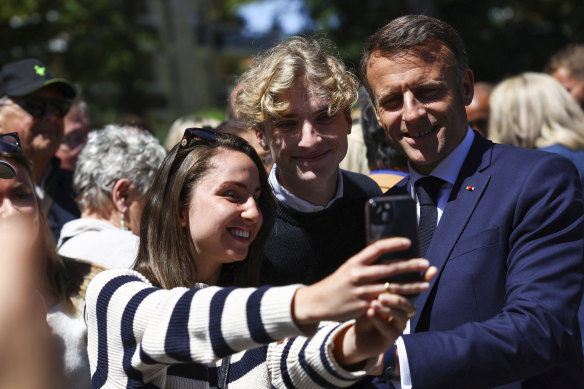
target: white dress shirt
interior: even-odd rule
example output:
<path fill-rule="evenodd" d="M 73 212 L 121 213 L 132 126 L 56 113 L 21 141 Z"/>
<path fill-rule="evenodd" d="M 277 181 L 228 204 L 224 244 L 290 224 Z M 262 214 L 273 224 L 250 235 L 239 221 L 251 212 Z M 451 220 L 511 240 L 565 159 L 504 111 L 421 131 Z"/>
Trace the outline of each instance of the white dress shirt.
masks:
<path fill-rule="evenodd" d="M 451 191 L 474 140 L 475 134 L 469 127 L 465 136 L 462 142 L 432 171 L 430 175 L 441 179 L 445 181 L 440 190 L 437 203 L 437 222 L 438 224 L 445 208 Z M 398 389 L 411 389 L 412 385 L 408 359 L 404 343 L 402 337 L 399 337 L 396 342 L 400 369 L 400 377 L 391 381 Z M 424 176 L 418 172 L 409 164 L 410 180 L 408 189 L 411 196 L 416 200 L 418 215 L 419 220 L 419 203 L 414 186 L 416 181 Z M 403 334 L 410 334 L 409 320 Z"/>
<path fill-rule="evenodd" d="M 275 196 L 279 201 L 300 212 L 308 213 L 321 211 L 331 206 L 335 201 L 343 196 L 343 177 L 339 168 L 338 175 L 338 180 L 336 194 L 325 206 L 315 205 L 291 193 L 279 183 L 277 176 L 278 167 L 274 163 L 269 175 L 269 182 Z"/>

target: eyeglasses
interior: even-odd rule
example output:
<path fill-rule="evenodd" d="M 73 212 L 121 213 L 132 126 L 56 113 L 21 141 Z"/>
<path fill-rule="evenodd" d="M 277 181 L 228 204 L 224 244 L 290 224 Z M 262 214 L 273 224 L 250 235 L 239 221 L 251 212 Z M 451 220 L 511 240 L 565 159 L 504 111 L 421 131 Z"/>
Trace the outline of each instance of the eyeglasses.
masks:
<path fill-rule="evenodd" d="M 23 109 L 28 113 L 35 118 L 40 118 L 45 114 L 48 105 L 56 117 L 63 118 L 68 113 L 72 101 L 64 99 L 46 99 L 24 98 L 11 97 L 12 101 Z M 5 106 L 10 104 L 1 104 Z"/>
<path fill-rule="evenodd" d="M 74 149 L 88 142 L 88 137 L 85 133 L 85 132 L 78 131 L 74 131 L 64 137 L 62 143 L 70 149 Z"/>
<path fill-rule="evenodd" d="M 222 135 L 222 133 L 208 129 L 198 128 L 187 128 L 184 133 L 181 141 L 178 148 L 177 153 L 178 154 L 185 149 L 189 148 L 193 145 L 194 141 L 198 139 L 203 140 L 213 140 Z"/>
<path fill-rule="evenodd" d="M 19 138 L 18 133 L 14 132 L 12 133 L 0 134 L 0 152 L 12 153 L 20 150 L 20 142 Z"/>

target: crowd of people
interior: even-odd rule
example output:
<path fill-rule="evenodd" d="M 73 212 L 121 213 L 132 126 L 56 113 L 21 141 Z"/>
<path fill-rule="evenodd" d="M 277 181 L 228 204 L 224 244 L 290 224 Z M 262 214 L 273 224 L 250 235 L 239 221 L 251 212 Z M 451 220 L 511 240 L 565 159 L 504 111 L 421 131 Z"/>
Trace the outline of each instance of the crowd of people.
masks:
<path fill-rule="evenodd" d="M 332 54 L 329 40 L 292 36 L 259 55 L 237 81 L 227 104 L 229 119 L 224 122 L 186 115 L 175 120 L 163 145 L 142 126 L 126 122 L 93 130 L 88 108 L 73 83 L 58 77 L 35 58 L 6 63 L 0 71 L 0 248 L 0 388 L 200 388 L 334 388 L 584 388 L 583 326 L 584 260 L 584 48 L 574 44 L 554 54 L 542 72 L 527 71 L 495 82 L 475 81 L 464 42 L 453 27 L 437 18 L 408 14 L 390 21 L 365 40 L 357 76 Z M 404 252 L 413 243 L 403 237 L 390 237 L 367 244 L 364 205 L 373 196 L 408 196 L 416 202 L 420 243 L 418 257 L 380 262 L 383 254 Z M 403 284 L 390 277 L 407 273 L 420 273 L 419 280 Z"/>

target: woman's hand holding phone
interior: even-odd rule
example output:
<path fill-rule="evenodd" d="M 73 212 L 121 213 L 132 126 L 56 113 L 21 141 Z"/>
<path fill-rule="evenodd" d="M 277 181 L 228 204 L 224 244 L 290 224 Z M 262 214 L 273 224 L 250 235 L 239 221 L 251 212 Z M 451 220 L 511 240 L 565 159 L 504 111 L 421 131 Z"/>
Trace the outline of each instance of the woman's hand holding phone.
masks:
<path fill-rule="evenodd" d="M 331 275 L 312 285 L 299 289 L 296 293 L 293 304 L 292 311 L 295 320 L 298 325 L 316 325 L 322 320 L 343 321 L 362 316 L 370 307 L 370 303 L 383 293 L 387 291 L 384 280 L 394 276 L 410 273 L 417 273 L 424 274 L 428 271 L 429 265 L 428 261 L 422 258 L 384 262 L 378 261 L 379 257 L 387 253 L 406 250 L 410 245 L 410 240 L 403 238 L 391 238 L 379 240 L 371 244 L 348 260 Z M 429 284 L 425 278 L 409 283 L 389 284 L 393 293 L 405 295 L 420 293 L 428 288 Z"/>

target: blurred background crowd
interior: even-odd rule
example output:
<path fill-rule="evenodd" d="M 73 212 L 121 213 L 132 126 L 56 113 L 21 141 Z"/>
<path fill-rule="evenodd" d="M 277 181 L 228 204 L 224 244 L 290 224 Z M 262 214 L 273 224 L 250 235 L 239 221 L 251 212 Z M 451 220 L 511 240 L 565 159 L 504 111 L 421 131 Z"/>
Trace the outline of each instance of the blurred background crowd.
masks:
<path fill-rule="evenodd" d="M 357 65 L 365 38 L 389 20 L 406 13 L 421 13 L 439 18 L 454 26 L 465 40 L 475 78 L 479 81 L 497 82 L 504 77 L 524 71 L 542 71 L 551 54 L 570 43 L 584 42 L 584 32 L 581 21 L 584 14 L 584 4 L 578 0 L 552 1 L 435 0 L 365 1 L 269 0 L 254 1 L 246 0 L 175 0 L 163 1 L 99 0 L 18 1 L 6 0 L 0 7 L 0 65 L 20 58 L 35 57 L 55 73 L 75 83 L 91 112 L 92 126 L 97 128 L 112 122 L 135 122 L 152 130 L 162 141 L 174 119 L 186 115 L 210 117 L 222 121 L 227 118 L 226 103 L 236 77 L 246 69 L 252 56 L 272 46 L 286 36 L 295 34 L 324 35 L 333 41 L 339 50 L 337 54 L 351 70 Z"/>

